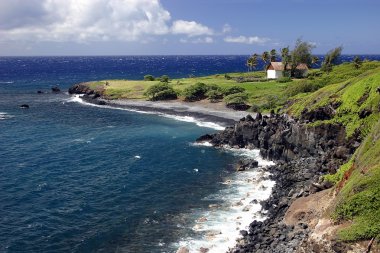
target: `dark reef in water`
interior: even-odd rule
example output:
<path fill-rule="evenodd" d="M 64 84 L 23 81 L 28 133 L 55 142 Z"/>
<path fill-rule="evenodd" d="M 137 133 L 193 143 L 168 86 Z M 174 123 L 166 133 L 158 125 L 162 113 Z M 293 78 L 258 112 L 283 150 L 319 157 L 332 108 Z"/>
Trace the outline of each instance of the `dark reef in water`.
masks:
<path fill-rule="evenodd" d="M 240 232 L 243 237 L 231 252 L 295 252 L 305 240 L 310 232 L 307 224 L 300 223 L 296 226 L 288 226 L 283 223 L 283 218 L 291 203 L 297 198 L 311 194 L 332 187 L 330 183 L 323 181 L 322 175 L 335 172 L 354 152 L 359 145 L 359 139 L 355 137 L 347 139 L 345 129 L 342 125 L 332 124 L 323 124 L 312 126 L 307 124 L 325 115 L 327 110 L 322 110 L 321 114 L 309 115 L 304 115 L 307 120 L 296 120 L 286 115 L 277 115 L 263 116 L 259 113 L 255 119 L 249 115 L 241 120 L 232 127 L 228 127 L 224 131 L 213 134 L 208 134 L 198 138 L 198 142 L 209 142 L 216 146 L 228 145 L 233 147 L 246 148 L 258 148 L 263 157 L 275 161 L 276 165 L 267 168 L 272 173 L 271 177 L 276 183 L 271 196 L 268 200 L 262 202 L 263 209 L 267 211 L 268 219 L 262 222 L 255 221 L 250 224 L 249 230 Z M 332 243 L 336 249 L 343 249 L 339 243 Z"/>

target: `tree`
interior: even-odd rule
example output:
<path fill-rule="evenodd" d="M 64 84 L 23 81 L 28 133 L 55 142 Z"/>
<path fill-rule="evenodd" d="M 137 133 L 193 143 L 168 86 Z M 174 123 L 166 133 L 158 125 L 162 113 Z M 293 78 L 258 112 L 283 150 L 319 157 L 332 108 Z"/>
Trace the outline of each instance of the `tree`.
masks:
<path fill-rule="evenodd" d="M 288 47 L 284 48 L 281 49 L 281 55 L 282 63 L 284 67 L 283 74 L 283 76 L 289 76 L 288 74 L 287 67 L 290 61 L 289 49 L 289 45 Z"/>
<path fill-rule="evenodd" d="M 317 64 L 315 63 L 319 62 L 319 57 L 315 56 L 312 56 L 312 60 L 311 64 Z"/>
<path fill-rule="evenodd" d="M 268 52 L 269 51 L 264 51 L 262 55 L 261 54 L 261 58 L 265 64 L 270 60 L 270 56 Z"/>
<path fill-rule="evenodd" d="M 249 58 L 248 59 L 246 64 L 249 70 L 250 71 L 251 71 L 256 68 L 256 67 L 258 64 L 258 54 L 254 53 L 256 54 L 254 54 Z"/>
<path fill-rule="evenodd" d="M 275 49 L 272 49 L 270 52 L 270 62 L 275 62 L 276 60 L 277 53 Z"/>
<path fill-rule="evenodd" d="M 354 60 L 353 61 L 354 67 L 355 69 L 359 69 L 361 66 L 363 62 L 362 61 L 359 57 L 360 56 L 355 56 Z"/>
<path fill-rule="evenodd" d="M 297 39 L 295 46 L 295 47 L 291 53 L 291 75 L 294 76 L 296 69 L 299 64 L 305 64 L 309 67 L 311 66 L 312 62 L 313 54 L 312 56 L 312 51 L 315 47 L 314 45 L 308 42 L 302 41 L 301 39 Z"/>
<path fill-rule="evenodd" d="M 325 57 L 321 67 L 321 70 L 328 73 L 332 70 L 333 65 L 336 65 L 339 58 L 343 49 L 342 45 L 338 47 L 333 49 L 328 52 Z"/>

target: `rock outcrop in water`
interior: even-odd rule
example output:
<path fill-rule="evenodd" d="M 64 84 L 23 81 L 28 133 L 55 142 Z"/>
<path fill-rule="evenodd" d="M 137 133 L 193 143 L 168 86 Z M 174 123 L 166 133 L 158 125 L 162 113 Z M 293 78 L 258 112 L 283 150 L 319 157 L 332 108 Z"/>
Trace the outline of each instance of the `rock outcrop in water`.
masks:
<path fill-rule="evenodd" d="M 209 142 L 216 146 L 229 146 L 243 148 L 259 148 L 262 157 L 276 161 L 276 165 L 267 169 L 272 173 L 271 178 L 276 181 L 271 198 L 262 202 L 263 209 L 267 210 L 268 219 L 262 222 L 255 221 L 251 223 L 248 231 L 242 231 L 242 238 L 231 252 L 302 252 L 299 247 L 306 239 L 310 231 L 308 225 L 301 222 L 297 225 L 286 225 L 283 221 L 284 216 L 291 203 L 297 198 L 329 188 L 331 184 L 322 180 L 322 175 L 335 172 L 354 152 L 359 145 L 359 140 L 354 137 L 347 140 L 344 126 L 333 124 L 308 125 L 307 122 L 326 116 L 331 110 L 327 108 L 316 114 L 304 113 L 305 120 L 296 120 L 286 115 L 277 115 L 263 116 L 259 114 L 254 118 L 249 115 L 241 120 L 232 127 L 228 127 L 222 132 L 202 136 L 196 141 L 203 142 Z M 332 244 L 335 248 L 341 249 L 345 246 Z"/>
<path fill-rule="evenodd" d="M 101 105 L 106 105 L 107 103 L 103 100 L 97 100 L 98 98 L 102 98 L 104 94 L 104 90 L 102 89 L 93 89 L 88 86 L 88 83 L 78 83 L 80 84 L 76 84 L 70 87 L 68 91 L 69 94 L 78 94 L 83 95 L 82 98 L 83 99 L 86 101 L 96 104 Z"/>

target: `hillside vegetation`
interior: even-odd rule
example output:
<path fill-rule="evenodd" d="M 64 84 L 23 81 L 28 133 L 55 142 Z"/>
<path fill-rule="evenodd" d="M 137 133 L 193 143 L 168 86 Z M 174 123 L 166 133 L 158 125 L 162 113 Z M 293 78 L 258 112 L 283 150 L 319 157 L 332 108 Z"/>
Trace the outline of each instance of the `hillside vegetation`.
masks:
<path fill-rule="evenodd" d="M 351 159 L 345 164 L 333 175 L 328 175 L 324 178 L 334 183 L 337 196 L 331 215 L 337 222 L 344 223 L 344 228 L 338 231 L 338 237 L 345 241 L 354 241 L 368 239 L 379 236 L 380 232 L 380 111 L 380 94 L 378 90 L 380 83 L 380 71 L 379 62 L 367 62 L 359 69 L 354 69 L 351 64 L 343 64 L 334 68 L 329 75 L 324 74 L 318 78 L 324 82 L 324 87 L 312 93 L 298 94 L 291 99 L 287 112 L 296 117 L 301 117 L 307 112 L 319 111 L 322 115 L 322 119 L 309 123 L 316 125 L 324 123 L 335 123 L 344 125 L 347 133 L 347 138 L 355 137 L 363 140 L 361 144 Z"/>
<path fill-rule="evenodd" d="M 186 89 L 199 83 L 205 84 L 209 86 L 216 86 L 222 89 L 227 89 L 233 87 L 242 87 L 248 95 L 247 103 L 250 105 L 256 105 L 260 107 L 267 107 L 268 102 L 276 101 L 276 105 L 282 104 L 286 101 L 287 97 L 285 93 L 286 88 L 293 83 L 300 81 L 298 80 L 287 80 L 284 82 L 265 79 L 265 71 L 256 71 L 258 72 L 235 73 L 219 74 L 202 77 L 194 77 L 174 79 L 169 80 L 169 84 L 177 93 L 179 99 L 185 99 L 186 95 Z M 154 81 L 140 80 L 106 80 L 86 83 L 91 89 L 102 89 L 105 97 L 109 99 L 149 99 L 146 93 L 150 87 L 157 85 L 161 82 L 158 77 Z"/>

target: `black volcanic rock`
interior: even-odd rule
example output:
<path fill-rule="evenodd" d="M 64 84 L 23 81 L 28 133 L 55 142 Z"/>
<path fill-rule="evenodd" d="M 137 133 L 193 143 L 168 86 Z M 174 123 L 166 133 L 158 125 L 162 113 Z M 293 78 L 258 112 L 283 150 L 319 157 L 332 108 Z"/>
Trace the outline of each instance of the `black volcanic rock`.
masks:
<path fill-rule="evenodd" d="M 307 196 L 312 193 L 332 187 L 331 183 L 323 181 L 321 175 L 334 172 L 354 153 L 360 140 L 355 136 L 347 140 L 345 129 L 342 125 L 332 124 L 308 125 L 308 122 L 317 120 L 330 118 L 333 114 L 335 109 L 331 106 L 319 109 L 315 112 L 303 112 L 303 119 L 296 120 L 286 115 L 277 115 L 273 114 L 269 117 L 258 114 L 254 120 L 250 115 L 241 120 L 232 127 L 228 127 L 223 131 L 214 134 L 201 136 L 197 141 L 207 141 L 218 147 L 226 145 L 243 148 L 259 148 L 261 155 L 265 158 L 276 161 L 276 165 L 266 168 L 271 173 L 270 179 L 276 181 L 270 198 L 260 203 L 268 218 L 262 222 L 254 221 L 250 224 L 248 234 L 242 233 L 243 238 L 239 242 L 230 252 L 293 252 L 308 236 L 310 231 L 306 223 L 299 226 L 288 226 L 283 223 L 283 217 L 294 199 Z M 249 161 L 239 161 L 237 170 L 244 170 L 248 165 Z"/>
<path fill-rule="evenodd" d="M 51 88 L 52 92 L 57 93 L 61 92 L 60 88 L 57 86 L 55 86 Z"/>

